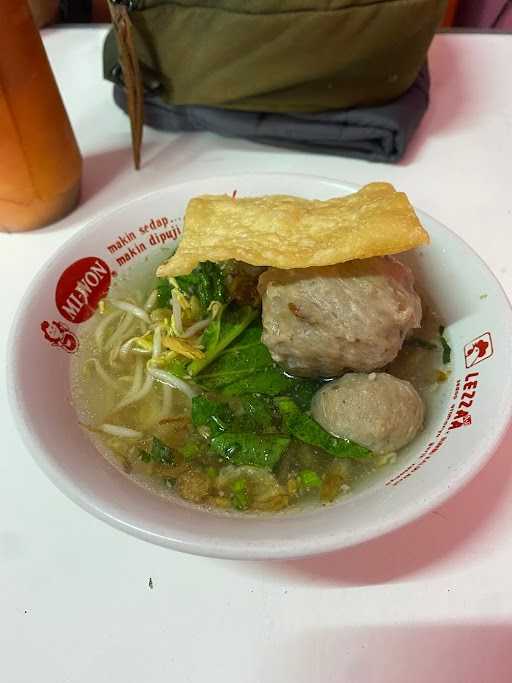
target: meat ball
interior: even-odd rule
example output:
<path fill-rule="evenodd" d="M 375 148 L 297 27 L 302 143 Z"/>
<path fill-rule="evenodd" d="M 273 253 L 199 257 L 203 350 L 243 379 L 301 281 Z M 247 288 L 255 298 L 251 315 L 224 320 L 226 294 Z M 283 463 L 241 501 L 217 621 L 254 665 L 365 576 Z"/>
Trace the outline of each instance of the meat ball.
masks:
<path fill-rule="evenodd" d="M 328 383 L 315 394 L 312 403 L 312 416 L 325 430 L 338 437 L 347 438 L 366 447 L 377 454 L 384 454 L 397 451 L 409 443 L 423 426 L 424 406 L 422 400 L 412 385 L 407 381 L 396 378 L 386 373 L 374 373 L 370 374 L 350 373 L 339 379 Z"/>
<path fill-rule="evenodd" d="M 337 377 L 346 369 L 368 372 L 384 367 L 396 357 L 408 332 L 421 323 L 421 302 L 413 287 L 413 275 L 408 267 L 391 257 L 376 257 L 331 266 L 284 270 L 270 268 L 260 276 L 258 288 L 262 296 L 263 341 L 274 359 L 292 374 L 309 377 Z"/>

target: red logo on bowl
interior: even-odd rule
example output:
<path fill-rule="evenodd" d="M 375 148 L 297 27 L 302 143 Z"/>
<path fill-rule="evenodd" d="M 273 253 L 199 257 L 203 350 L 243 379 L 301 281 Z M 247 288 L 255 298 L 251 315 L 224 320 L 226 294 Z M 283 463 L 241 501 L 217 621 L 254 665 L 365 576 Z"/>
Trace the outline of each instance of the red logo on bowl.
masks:
<path fill-rule="evenodd" d="M 99 301 L 108 293 L 112 275 L 109 267 L 102 259 L 95 257 L 85 257 L 75 262 L 64 271 L 58 281 L 55 294 L 56 305 L 61 315 L 71 323 L 82 323 L 91 317 L 96 309 Z"/>
<path fill-rule="evenodd" d="M 485 360 L 493 355 L 493 345 L 491 335 L 488 331 L 464 346 L 466 368 L 469 368 Z"/>
<path fill-rule="evenodd" d="M 472 408 L 479 384 L 479 372 L 473 372 L 468 374 L 465 378 L 463 386 L 463 392 L 459 403 L 449 426 L 447 430 L 452 430 L 464 427 L 471 426 L 472 422 L 472 417 L 469 411 Z"/>
<path fill-rule="evenodd" d="M 43 321 L 41 324 L 41 330 L 45 338 L 52 346 L 63 349 L 68 353 L 74 353 L 78 350 L 79 342 L 77 338 L 71 330 L 63 323 L 54 320 L 50 323 L 49 321 Z"/>

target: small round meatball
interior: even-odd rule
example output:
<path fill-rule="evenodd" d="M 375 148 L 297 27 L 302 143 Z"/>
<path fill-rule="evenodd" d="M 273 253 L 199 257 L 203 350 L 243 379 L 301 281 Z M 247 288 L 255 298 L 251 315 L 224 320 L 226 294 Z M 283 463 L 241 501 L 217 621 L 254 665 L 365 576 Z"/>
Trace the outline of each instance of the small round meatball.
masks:
<path fill-rule="evenodd" d="M 325 430 L 338 437 L 347 438 L 366 447 L 377 454 L 384 454 L 397 451 L 409 443 L 423 426 L 424 406 L 422 400 L 412 385 L 407 381 L 396 378 L 386 373 L 359 374 L 350 373 L 337 380 L 328 383 L 315 394 L 312 403 L 312 416 Z"/>
<path fill-rule="evenodd" d="M 263 341 L 274 359 L 292 374 L 309 377 L 337 377 L 346 369 L 367 372 L 384 367 L 396 357 L 407 333 L 421 323 L 421 302 L 413 287 L 413 277 L 409 268 L 392 257 L 377 257 L 330 266 L 287 270 L 269 269 L 260 276 L 258 286 L 262 296 Z"/>

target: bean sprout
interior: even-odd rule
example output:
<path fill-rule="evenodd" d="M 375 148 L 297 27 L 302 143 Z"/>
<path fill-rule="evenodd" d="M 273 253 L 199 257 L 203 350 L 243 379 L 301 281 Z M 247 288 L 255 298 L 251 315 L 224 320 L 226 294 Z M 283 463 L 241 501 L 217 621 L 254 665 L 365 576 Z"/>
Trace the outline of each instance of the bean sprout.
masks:
<path fill-rule="evenodd" d="M 111 305 L 140 319 L 147 324 L 150 324 L 150 319 L 148 313 L 142 308 L 131 303 L 119 300 L 111 299 L 109 300 Z"/>
<path fill-rule="evenodd" d="M 181 336 L 184 338 L 187 338 L 192 336 L 206 328 L 210 322 L 210 318 L 204 319 L 197 322 L 193 324 L 186 329 Z"/>
<path fill-rule="evenodd" d="M 106 350 L 112 349 L 121 339 L 121 341 L 128 332 L 133 323 L 133 317 L 128 314 L 124 314 L 120 321 L 118 326 L 110 338 L 106 341 L 104 349 Z"/>
<path fill-rule="evenodd" d="M 136 334 L 139 326 L 142 328 L 143 334 L 145 331 L 147 326 L 139 319 L 135 318 L 129 314 L 127 314 L 129 321 L 129 325 L 125 327 L 122 334 L 118 335 L 115 343 L 112 348 L 110 355 L 110 362 L 114 363 L 117 359 L 120 353 L 121 347 L 126 340 Z"/>
<path fill-rule="evenodd" d="M 133 394 L 137 392 L 141 389 L 143 381 L 144 360 L 139 356 L 136 359 L 135 369 L 134 374 L 130 376 L 126 375 L 119 378 L 119 382 L 120 381 L 130 382 L 130 387 L 128 390 L 127 394 L 131 396 Z"/>
<path fill-rule="evenodd" d="M 144 304 L 144 309 L 149 312 L 150 311 L 154 308 L 155 304 L 156 303 L 158 294 L 156 289 L 153 289 L 146 301 L 145 306 Z"/>
<path fill-rule="evenodd" d="M 156 368 L 149 368 L 148 371 L 154 378 L 161 382 L 177 389 L 191 399 L 200 393 L 196 387 L 168 372 L 164 370 Z"/>
<path fill-rule="evenodd" d="M 120 355 L 124 357 L 125 356 L 132 350 L 132 347 L 139 337 L 135 336 L 136 337 L 132 337 L 122 344 L 120 348 Z"/>
<path fill-rule="evenodd" d="M 161 329 L 158 325 L 153 332 L 153 339 L 152 358 L 154 359 L 158 357 L 161 353 L 161 338 L 162 340 Z"/>
<path fill-rule="evenodd" d="M 133 394 L 130 390 L 123 400 L 114 408 L 113 412 L 117 412 L 123 408 L 127 407 L 127 406 L 139 401 L 144 398 L 151 390 L 154 381 L 152 376 L 148 374 L 145 381 L 140 390 L 134 393 Z"/>
<path fill-rule="evenodd" d="M 135 371 L 134 373 L 132 385 L 129 391 L 129 394 L 135 394 L 141 389 L 143 381 L 143 363 L 142 359 L 138 357 L 136 361 Z"/>
<path fill-rule="evenodd" d="M 181 311 L 181 307 L 178 298 L 178 294 L 176 289 L 173 289 L 171 294 L 172 304 L 173 317 L 176 330 L 179 337 L 183 334 L 183 329 Z"/>
<path fill-rule="evenodd" d="M 143 436 L 142 432 L 138 431 L 122 426 L 113 425 L 113 424 L 104 423 L 99 427 L 99 431 L 101 431 L 107 434 L 124 438 L 139 439 Z"/>
<path fill-rule="evenodd" d="M 104 333 L 111 322 L 116 318 L 120 317 L 123 313 L 119 311 L 114 311 L 116 312 L 111 313 L 104 317 L 97 327 L 94 334 L 96 344 L 100 349 L 103 338 Z"/>
<path fill-rule="evenodd" d="M 98 375 L 103 381 L 105 384 L 114 389 L 117 389 L 117 384 L 108 374 L 104 369 L 101 364 L 98 360 L 94 358 L 89 358 L 85 365 L 92 365 L 95 369 Z"/>
<path fill-rule="evenodd" d="M 164 418 L 170 414 L 172 410 L 173 406 L 173 389 L 169 386 L 167 384 L 163 384 L 163 398 L 161 410 L 161 417 Z"/>

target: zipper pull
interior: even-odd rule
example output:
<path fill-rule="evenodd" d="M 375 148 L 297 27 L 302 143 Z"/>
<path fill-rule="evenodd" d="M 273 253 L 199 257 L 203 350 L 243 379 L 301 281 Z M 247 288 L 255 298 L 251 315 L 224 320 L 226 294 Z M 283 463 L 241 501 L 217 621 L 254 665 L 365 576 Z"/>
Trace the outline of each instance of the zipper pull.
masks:
<path fill-rule="evenodd" d="M 144 94 L 157 95 L 162 89 L 162 84 L 156 72 L 142 64 L 139 65 L 142 79 Z M 125 86 L 121 65 L 118 61 L 112 68 L 110 74 L 110 78 L 116 83 L 124 88 Z"/>
<path fill-rule="evenodd" d="M 120 62 L 127 94 L 127 105 L 131 128 L 132 149 L 134 164 L 137 171 L 140 167 L 140 157 L 143 129 L 143 87 L 139 63 L 134 44 L 133 29 L 129 15 L 129 10 L 135 6 L 135 0 L 110 0 L 109 7 L 118 47 Z"/>

